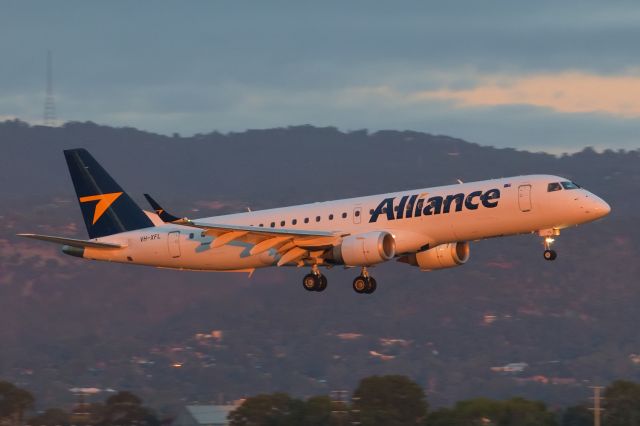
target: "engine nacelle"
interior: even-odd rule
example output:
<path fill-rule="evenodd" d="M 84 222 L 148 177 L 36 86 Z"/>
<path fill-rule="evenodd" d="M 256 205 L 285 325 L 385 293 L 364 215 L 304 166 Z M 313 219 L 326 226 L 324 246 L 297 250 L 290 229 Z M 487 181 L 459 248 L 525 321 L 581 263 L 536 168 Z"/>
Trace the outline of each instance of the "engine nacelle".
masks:
<path fill-rule="evenodd" d="M 433 248 L 413 254 L 407 256 L 401 260 L 414 266 L 418 266 L 422 270 L 432 270 L 449 268 L 462 265 L 467 262 L 470 256 L 470 248 L 468 242 L 458 242 L 456 243 L 450 243 L 439 245 Z"/>
<path fill-rule="evenodd" d="M 390 260 L 395 256 L 395 241 L 392 235 L 387 232 L 381 231 L 379 232 L 372 232 L 345 237 L 340 245 L 335 247 L 333 251 L 333 256 L 335 261 L 350 266 L 368 266 Z"/>

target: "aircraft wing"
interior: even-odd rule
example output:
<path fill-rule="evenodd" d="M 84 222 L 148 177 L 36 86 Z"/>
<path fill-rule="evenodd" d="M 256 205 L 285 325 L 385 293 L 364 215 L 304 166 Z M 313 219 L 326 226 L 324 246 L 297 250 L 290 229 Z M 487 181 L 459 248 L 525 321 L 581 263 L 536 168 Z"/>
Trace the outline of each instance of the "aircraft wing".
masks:
<path fill-rule="evenodd" d="M 342 234 L 325 231 L 320 231 L 289 229 L 279 228 L 281 229 L 223 224 L 212 224 L 184 219 L 175 223 L 203 230 L 206 235 L 212 235 L 216 237 L 211 244 L 212 248 L 220 247 L 237 240 L 248 242 L 254 244 L 249 254 L 256 255 L 275 248 L 281 256 L 278 262 L 278 266 L 290 263 L 297 263 L 306 258 L 321 258 L 325 251 L 340 243 L 342 239 Z"/>
<path fill-rule="evenodd" d="M 296 263 L 300 265 L 304 259 L 314 259 L 320 262 L 328 250 L 340 243 L 344 234 L 322 231 L 264 227 L 208 223 L 190 220 L 186 218 L 179 218 L 165 211 L 148 193 L 145 197 L 162 220 L 166 222 L 201 229 L 207 235 L 216 236 L 211 245 L 212 249 L 221 247 L 234 241 L 240 241 L 254 244 L 249 254 L 256 255 L 275 248 L 280 255 L 278 266 L 290 263 Z"/>
<path fill-rule="evenodd" d="M 23 233 L 21 234 L 16 234 L 19 236 L 38 240 L 45 241 L 68 246 L 84 248 L 84 247 L 104 249 L 117 249 L 126 247 L 127 246 L 118 244 L 83 240 L 61 237 L 33 234 Z"/>

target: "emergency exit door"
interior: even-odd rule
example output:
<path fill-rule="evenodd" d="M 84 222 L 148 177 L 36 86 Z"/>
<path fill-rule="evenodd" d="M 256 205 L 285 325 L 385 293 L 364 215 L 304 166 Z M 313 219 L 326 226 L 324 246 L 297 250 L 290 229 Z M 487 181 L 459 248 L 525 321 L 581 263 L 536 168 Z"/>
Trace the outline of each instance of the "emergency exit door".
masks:
<path fill-rule="evenodd" d="M 531 185 L 520 185 L 518 191 L 518 199 L 519 207 L 522 212 L 526 212 L 531 211 L 532 207 L 531 198 Z"/>
<path fill-rule="evenodd" d="M 168 245 L 169 253 L 172 258 L 177 258 L 181 256 L 180 247 L 180 231 L 176 231 L 168 233 Z"/>

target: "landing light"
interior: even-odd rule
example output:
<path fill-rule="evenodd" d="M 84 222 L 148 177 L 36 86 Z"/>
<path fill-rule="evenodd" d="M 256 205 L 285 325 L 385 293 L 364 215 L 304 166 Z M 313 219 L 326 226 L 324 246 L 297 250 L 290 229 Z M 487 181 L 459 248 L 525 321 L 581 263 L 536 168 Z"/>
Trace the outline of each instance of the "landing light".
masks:
<path fill-rule="evenodd" d="M 550 237 L 546 237 L 548 238 L 545 238 L 545 242 L 548 244 L 550 244 L 554 242 L 556 240 Z"/>

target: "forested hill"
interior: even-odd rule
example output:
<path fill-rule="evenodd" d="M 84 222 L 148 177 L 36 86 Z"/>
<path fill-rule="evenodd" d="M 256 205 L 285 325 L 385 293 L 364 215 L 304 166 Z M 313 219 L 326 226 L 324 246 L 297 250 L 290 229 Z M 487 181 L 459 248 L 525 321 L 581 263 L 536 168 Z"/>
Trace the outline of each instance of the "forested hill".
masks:
<path fill-rule="evenodd" d="M 418 132 L 382 131 L 370 134 L 366 131 L 342 132 L 334 128 L 303 126 L 224 134 L 214 133 L 189 137 L 169 137 L 128 128 L 114 128 L 88 123 L 69 123 L 59 128 L 31 126 L 19 121 L 0 122 L 0 142 L 3 151 L 0 160 L 2 183 L 12 183 L 5 191 L 12 196 L 29 195 L 69 195 L 69 182 L 61 151 L 66 148 L 83 147 L 88 149 L 134 194 L 149 190 L 171 197 L 183 197 L 188 200 L 217 198 L 241 200 L 268 205 L 326 199 L 451 183 L 459 179 L 464 181 L 531 173 L 555 173 L 574 179 L 598 191 L 618 182 L 621 176 L 633 179 L 637 169 L 640 151 L 597 153 L 588 148 L 574 155 L 558 157 L 546 154 L 481 146 L 446 136 L 436 136 Z"/>
<path fill-rule="evenodd" d="M 640 151 L 598 153 L 588 148 L 571 155 L 557 156 L 481 146 L 450 137 L 405 131 L 349 132 L 305 126 L 187 137 L 158 135 L 129 128 L 114 128 L 88 123 L 70 123 L 58 128 L 31 126 L 18 121 L 0 122 L 0 377 L 32 390 L 43 404 L 71 402 L 70 387 L 85 386 L 135 391 L 153 406 L 193 401 L 201 402 L 281 390 L 304 396 L 352 388 L 360 378 L 375 374 L 406 374 L 423 386 L 434 406 L 474 396 L 503 397 L 517 394 L 562 403 L 577 401 L 588 394 L 588 385 L 623 378 L 640 381 L 640 336 L 637 332 L 640 301 Z M 551 173 L 571 178 L 610 202 L 613 213 L 603 221 L 564 231 L 556 245 L 560 257 L 553 263 L 543 261 L 540 240 L 533 235 L 473 243 L 470 263 L 452 270 L 424 273 L 406 265 L 393 263 L 375 268 L 379 291 L 370 296 L 356 295 L 350 288 L 354 270 L 328 270 L 329 289 L 321 294 L 306 293 L 299 282 L 305 271 L 291 268 L 257 271 L 254 276 L 182 272 L 90 262 L 61 255 L 54 246 L 13 237 L 19 231 L 86 237 L 62 152 L 63 148 L 86 147 L 142 206 L 144 192 L 151 193 L 176 215 L 196 216 L 301 203 L 520 174 Z M 506 373 L 494 368 L 511 363 L 527 363 L 521 372 Z"/>

